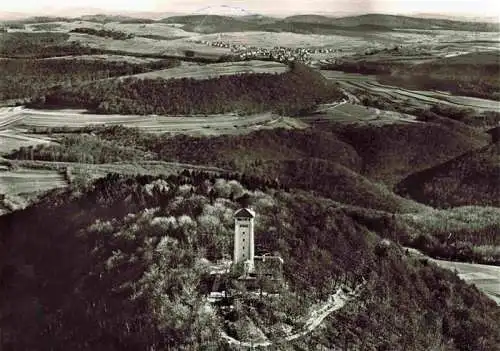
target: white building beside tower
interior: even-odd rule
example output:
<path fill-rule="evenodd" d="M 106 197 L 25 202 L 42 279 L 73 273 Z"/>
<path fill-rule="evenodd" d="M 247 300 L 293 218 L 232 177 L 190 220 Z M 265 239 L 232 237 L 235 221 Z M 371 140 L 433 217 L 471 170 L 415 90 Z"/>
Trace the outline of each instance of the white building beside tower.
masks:
<path fill-rule="evenodd" d="M 247 208 L 243 208 L 235 212 L 234 216 L 235 218 L 235 226 L 234 249 L 233 264 L 237 265 L 241 263 L 245 264 L 245 270 L 248 274 L 254 271 L 254 226 L 255 212 L 252 210 Z"/>

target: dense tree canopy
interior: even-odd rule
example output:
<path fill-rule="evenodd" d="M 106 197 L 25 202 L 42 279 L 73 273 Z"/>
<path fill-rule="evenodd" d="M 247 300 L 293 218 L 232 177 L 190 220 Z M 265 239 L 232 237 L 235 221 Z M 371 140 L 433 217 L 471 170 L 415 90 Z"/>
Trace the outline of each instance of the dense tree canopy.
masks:
<path fill-rule="evenodd" d="M 301 315 L 315 302 L 325 298 L 339 285 L 354 285 L 366 280 L 362 296 L 324 321 L 326 330 L 311 333 L 307 338 L 283 345 L 284 349 L 306 348 L 313 344 L 331 348 L 347 343 L 352 348 L 368 347 L 381 350 L 389 339 L 393 350 L 425 350 L 440 345 L 448 350 L 464 350 L 493 349 L 500 340 L 498 335 L 499 309 L 476 289 L 467 285 L 452 273 L 406 257 L 396 243 L 382 241 L 362 223 L 332 201 L 309 194 L 260 189 L 257 182 L 248 191 L 237 180 L 220 178 L 198 172 L 186 172 L 164 178 L 149 177 L 125 178 L 114 174 L 98 181 L 83 194 L 54 194 L 35 206 L 0 218 L 2 252 L 0 298 L 2 340 L 6 349 L 62 349 L 99 350 L 173 349 L 186 350 L 208 348 L 225 349 L 217 330 L 234 327 L 240 318 L 250 318 L 268 334 L 273 335 L 273 323 L 300 325 Z M 278 252 L 285 259 L 284 274 L 289 288 L 277 299 L 247 300 L 255 308 L 243 315 L 244 307 L 235 304 L 234 321 L 221 322 L 222 313 L 217 307 L 207 308 L 201 288 L 205 270 L 204 259 L 216 260 L 231 252 L 233 219 L 232 214 L 239 206 L 233 199 L 245 192 L 258 214 L 256 233 L 257 247 Z"/>
<path fill-rule="evenodd" d="M 35 106 L 49 106 L 87 108 L 98 113 L 121 114 L 156 114 L 160 115 L 171 114 L 213 114 L 237 111 L 244 113 L 271 111 L 282 114 L 300 114 L 312 110 L 320 103 L 338 100 L 343 95 L 336 86 L 326 81 L 319 73 L 299 64 L 295 64 L 289 72 L 282 74 L 247 74 L 224 76 L 215 79 L 199 80 L 188 78 L 167 80 L 163 79 L 144 79 L 130 78 L 122 80 L 108 80 L 72 87 L 62 87 L 46 95 L 41 102 Z"/>
<path fill-rule="evenodd" d="M 117 40 L 123 40 L 132 38 L 135 36 L 132 34 L 114 30 L 98 29 L 78 27 L 79 28 L 72 29 L 70 32 L 87 34 L 104 37 L 111 38 Z"/>
<path fill-rule="evenodd" d="M 129 63 L 125 61 L 106 61 L 82 59 L 53 58 L 49 59 L 8 59 L 0 60 L 0 71 L 2 71 L 2 79 L 0 83 L 0 100 L 9 99 L 28 99 L 38 97 L 48 92 L 50 88 L 58 86 L 70 87 L 101 79 L 105 79 L 118 76 L 135 74 L 147 72 L 152 70 L 169 68 L 178 65 L 180 61 L 166 59 L 143 63 Z"/>

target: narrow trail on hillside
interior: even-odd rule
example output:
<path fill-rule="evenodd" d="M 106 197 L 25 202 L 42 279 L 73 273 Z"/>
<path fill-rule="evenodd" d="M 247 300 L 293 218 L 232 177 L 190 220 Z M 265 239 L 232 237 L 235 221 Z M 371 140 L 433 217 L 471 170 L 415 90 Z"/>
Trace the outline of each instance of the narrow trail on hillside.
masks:
<path fill-rule="evenodd" d="M 345 287 L 341 287 L 333 294 L 329 297 L 327 301 L 312 311 L 301 329 L 294 333 L 273 341 L 243 341 L 235 339 L 228 335 L 223 331 L 221 332 L 222 338 L 226 340 L 228 344 L 243 347 L 253 348 L 254 347 L 268 347 L 274 344 L 280 344 L 298 339 L 307 335 L 316 329 L 323 321 L 327 317 L 332 313 L 344 307 L 347 302 L 358 296 L 359 290 L 362 285 L 358 285 L 354 290 Z"/>

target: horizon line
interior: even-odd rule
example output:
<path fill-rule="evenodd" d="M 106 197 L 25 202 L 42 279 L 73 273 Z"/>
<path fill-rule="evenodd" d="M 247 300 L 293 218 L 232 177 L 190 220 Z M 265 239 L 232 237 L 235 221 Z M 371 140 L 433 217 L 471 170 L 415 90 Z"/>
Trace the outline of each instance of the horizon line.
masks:
<path fill-rule="evenodd" d="M 385 15 L 404 16 L 418 18 L 424 16 L 434 16 L 451 18 L 474 19 L 496 19 L 500 23 L 500 17 L 493 15 L 485 15 L 465 13 L 424 12 L 397 12 L 357 11 L 344 11 L 326 12 L 322 11 L 277 13 L 269 12 L 258 12 L 253 13 L 249 11 L 248 14 L 241 15 L 224 13 L 200 13 L 185 11 L 168 11 L 114 10 L 109 10 L 100 8 L 86 7 L 72 7 L 70 6 L 58 9 L 51 8 L 28 11 L 0 11 L 0 20 L 8 20 L 3 17 L 13 16 L 18 17 L 13 20 L 27 19 L 34 17 L 47 17 L 76 18 L 84 16 L 96 16 L 101 15 L 106 16 L 125 16 L 134 18 L 140 18 L 141 15 L 159 16 L 164 15 L 172 16 L 187 15 L 215 15 L 233 17 L 237 17 L 253 15 L 257 15 L 273 17 L 287 17 L 301 15 L 313 15 L 329 17 L 348 17 L 374 14 Z M 74 14 L 69 14 L 66 12 L 73 10 Z M 60 13 L 65 11 L 65 14 Z"/>

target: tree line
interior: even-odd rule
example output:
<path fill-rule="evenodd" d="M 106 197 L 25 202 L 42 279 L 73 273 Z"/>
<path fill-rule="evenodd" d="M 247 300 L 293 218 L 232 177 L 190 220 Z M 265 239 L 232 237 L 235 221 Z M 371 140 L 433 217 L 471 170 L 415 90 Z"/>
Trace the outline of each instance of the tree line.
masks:
<path fill-rule="evenodd" d="M 82 27 L 78 27 L 71 30 L 70 32 L 76 33 L 80 33 L 98 36 L 107 38 L 111 38 L 117 40 L 123 40 L 130 39 L 134 37 L 134 35 L 130 33 L 126 33 L 121 31 L 102 29 L 86 28 Z"/>
<path fill-rule="evenodd" d="M 77 86 L 92 81 L 126 75 L 142 73 L 154 70 L 169 68 L 179 65 L 179 60 L 165 59 L 142 63 L 131 63 L 124 61 L 119 61 L 76 59 L 8 59 L 0 60 L 0 69 L 3 74 L 0 83 L 0 100 L 17 98 L 34 99 L 44 95 L 53 87 L 62 86 L 68 87 Z"/>

